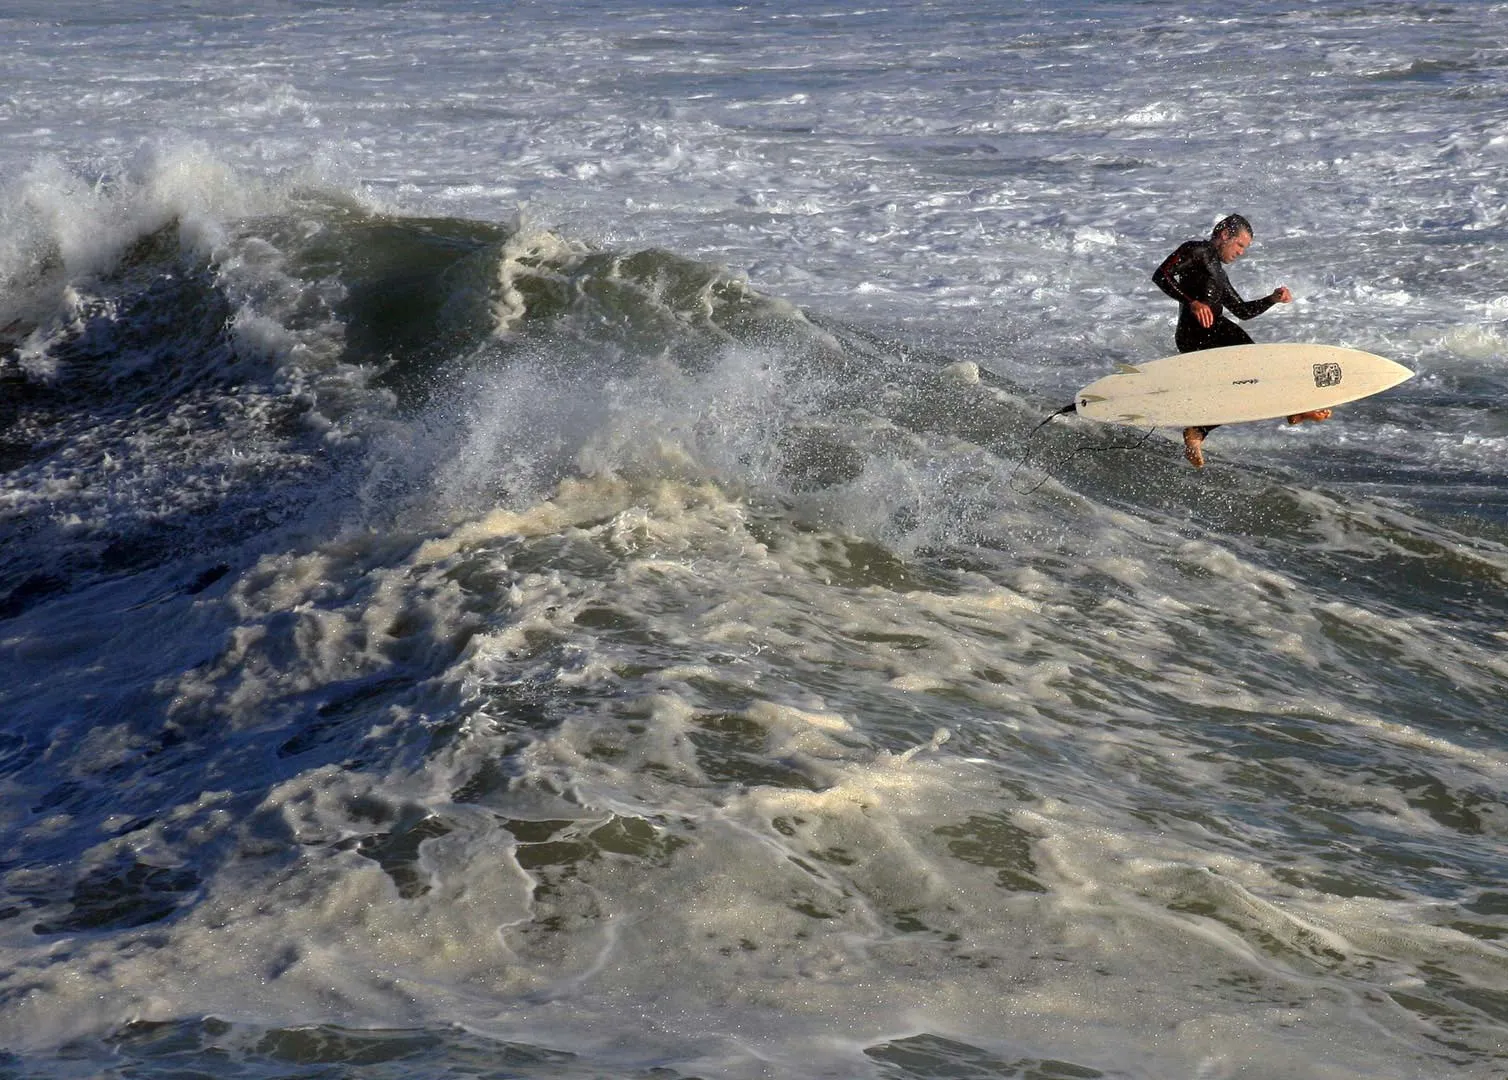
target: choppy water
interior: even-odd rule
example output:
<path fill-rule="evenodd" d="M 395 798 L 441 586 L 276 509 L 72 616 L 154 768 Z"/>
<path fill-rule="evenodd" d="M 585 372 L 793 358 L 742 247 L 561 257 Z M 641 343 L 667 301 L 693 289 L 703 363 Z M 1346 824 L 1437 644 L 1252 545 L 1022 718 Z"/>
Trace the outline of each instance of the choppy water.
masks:
<path fill-rule="evenodd" d="M 1507 518 L 1507 5 L 1491 3 L 1045 5 L 543 4 L 148 4 L 8 4 L 0 130 L 0 1077 L 313 1077 L 1432 1078 L 1508 1071 Z M 1298 298 L 1249 325 L 1258 340 L 1322 341 L 1390 355 L 1419 376 L 1320 425 L 1222 427 L 1195 473 L 1169 435 L 1042 418 L 1113 365 L 1172 352 L 1173 306 L 1149 281 L 1164 254 L 1233 208 L 1256 222 L 1256 245 L 1231 276 L 1248 297 L 1287 283 Z"/>

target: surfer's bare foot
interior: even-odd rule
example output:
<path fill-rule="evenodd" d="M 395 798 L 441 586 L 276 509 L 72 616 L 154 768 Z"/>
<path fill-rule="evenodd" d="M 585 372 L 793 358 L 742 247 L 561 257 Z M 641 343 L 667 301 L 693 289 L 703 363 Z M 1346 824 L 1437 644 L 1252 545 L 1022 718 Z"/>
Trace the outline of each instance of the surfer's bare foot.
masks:
<path fill-rule="evenodd" d="M 1183 430 L 1184 451 L 1186 459 L 1196 468 L 1202 468 L 1205 464 L 1202 446 L 1206 433 L 1201 427 L 1189 427 Z"/>
<path fill-rule="evenodd" d="M 1333 410 L 1329 408 L 1294 414 L 1287 417 L 1287 424 L 1294 425 L 1307 421 L 1320 422 L 1330 419 Z"/>

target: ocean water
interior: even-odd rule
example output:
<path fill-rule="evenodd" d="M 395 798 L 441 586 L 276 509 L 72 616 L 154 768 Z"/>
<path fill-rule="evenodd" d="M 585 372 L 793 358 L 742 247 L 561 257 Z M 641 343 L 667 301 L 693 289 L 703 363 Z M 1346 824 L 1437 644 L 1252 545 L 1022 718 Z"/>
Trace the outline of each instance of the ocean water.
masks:
<path fill-rule="evenodd" d="M 1494 2 L 1060 3 L 364 2 L 10 0 L 0 23 L 0 1078 L 873 1078 L 877 1080 L 1377 1080 L 1508 1076 L 1508 208 L 1508 5 Z M 1256 243 L 1230 275 L 1248 298 L 1286 283 L 1297 298 L 1247 325 L 1254 338 L 1361 347 L 1409 365 L 1418 377 L 1316 425 L 1246 424 L 1216 431 L 1202 472 L 1185 465 L 1175 433 L 1043 419 L 1114 365 L 1170 354 L 1175 308 L 1149 280 L 1164 255 L 1233 209 L 1253 219 Z"/>

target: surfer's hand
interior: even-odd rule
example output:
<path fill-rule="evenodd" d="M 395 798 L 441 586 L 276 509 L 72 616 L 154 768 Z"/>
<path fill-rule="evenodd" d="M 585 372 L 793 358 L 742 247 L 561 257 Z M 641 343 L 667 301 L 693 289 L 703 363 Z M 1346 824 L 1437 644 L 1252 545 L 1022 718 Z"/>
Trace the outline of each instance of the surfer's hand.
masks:
<path fill-rule="evenodd" d="M 1190 309 L 1201 327 L 1208 329 L 1214 324 L 1214 313 L 1209 305 L 1201 301 L 1195 300 L 1190 303 Z"/>
<path fill-rule="evenodd" d="M 1291 292 L 1285 285 L 1275 290 L 1272 294 L 1274 301 L 1280 303 L 1291 303 L 1293 298 Z"/>

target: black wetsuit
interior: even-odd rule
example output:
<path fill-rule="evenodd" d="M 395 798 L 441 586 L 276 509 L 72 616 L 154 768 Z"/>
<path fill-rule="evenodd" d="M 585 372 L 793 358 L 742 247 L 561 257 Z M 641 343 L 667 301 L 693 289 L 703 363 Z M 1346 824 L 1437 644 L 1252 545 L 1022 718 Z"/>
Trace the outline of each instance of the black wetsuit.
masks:
<path fill-rule="evenodd" d="M 1180 312 L 1175 335 L 1175 343 L 1180 354 L 1210 348 L 1253 343 L 1251 339 L 1238 325 L 1221 316 L 1226 308 L 1240 320 L 1250 319 L 1267 311 L 1276 301 L 1272 295 L 1255 301 L 1244 301 L 1231 286 L 1212 239 L 1188 241 L 1179 246 L 1153 274 L 1153 281 L 1168 295 L 1180 303 Z M 1202 327 L 1193 313 L 1191 303 L 1195 300 L 1205 302 L 1212 310 L 1215 320 L 1209 328 Z"/>

